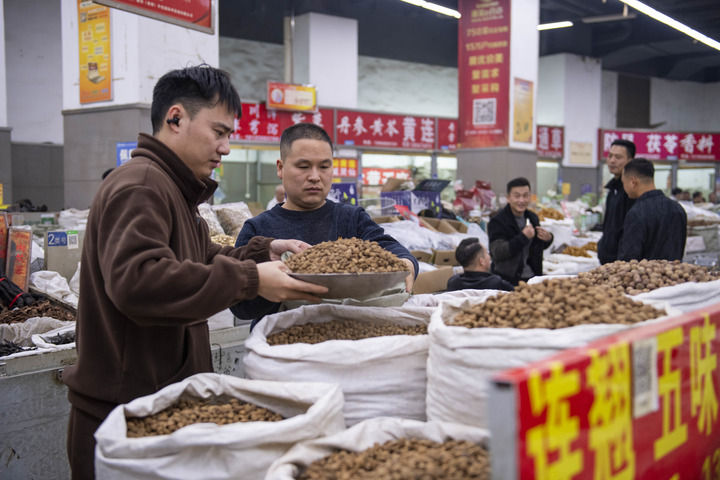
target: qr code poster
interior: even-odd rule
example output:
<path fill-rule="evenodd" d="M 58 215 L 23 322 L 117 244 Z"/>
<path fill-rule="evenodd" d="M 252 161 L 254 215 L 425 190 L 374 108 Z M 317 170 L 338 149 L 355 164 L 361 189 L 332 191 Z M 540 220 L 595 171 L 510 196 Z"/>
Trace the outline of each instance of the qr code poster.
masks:
<path fill-rule="evenodd" d="M 473 125 L 495 125 L 496 121 L 497 107 L 497 102 L 496 98 L 478 98 L 473 100 Z"/>

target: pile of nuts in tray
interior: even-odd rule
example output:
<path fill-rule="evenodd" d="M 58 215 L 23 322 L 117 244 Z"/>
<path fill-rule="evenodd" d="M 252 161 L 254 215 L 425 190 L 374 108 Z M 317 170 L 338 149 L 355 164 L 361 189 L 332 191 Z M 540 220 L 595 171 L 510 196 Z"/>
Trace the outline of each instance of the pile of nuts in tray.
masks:
<path fill-rule="evenodd" d="M 309 248 L 302 252 L 293 255 L 284 262 L 295 273 L 357 273 L 407 271 L 409 266 L 390 252 L 384 249 L 376 242 L 367 241 L 355 238 L 345 239 L 341 238 L 335 241 L 322 242 Z"/>
<path fill-rule="evenodd" d="M 427 324 L 406 326 L 398 325 L 388 322 L 371 322 L 347 319 L 349 320 L 332 320 L 328 322 L 316 323 L 308 323 L 300 325 L 294 325 L 282 331 L 269 335 L 267 339 L 269 345 L 281 345 L 299 343 L 315 344 L 330 340 L 358 340 L 368 338 L 395 335 L 422 335 L 427 333 Z"/>

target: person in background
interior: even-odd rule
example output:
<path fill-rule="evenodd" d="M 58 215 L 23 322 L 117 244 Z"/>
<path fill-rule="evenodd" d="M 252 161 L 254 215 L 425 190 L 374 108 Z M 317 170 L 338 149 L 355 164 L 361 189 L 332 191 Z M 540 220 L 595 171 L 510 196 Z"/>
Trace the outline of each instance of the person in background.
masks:
<path fill-rule="evenodd" d="M 113 171 L 114 171 L 115 168 L 113 167 L 114 168 L 110 168 L 104 171 L 101 178 L 103 180 Z"/>
<path fill-rule="evenodd" d="M 612 142 L 607 160 L 608 171 L 614 176 L 604 187 L 608 190 L 604 212 L 603 227 L 603 234 L 598 244 L 598 258 L 601 264 L 611 263 L 617 259 L 618 248 L 623 232 L 623 227 L 625 216 L 634 203 L 624 191 L 621 176 L 623 168 L 635 155 L 636 147 L 633 142 L 623 139 L 619 139 Z"/>
<path fill-rule="evenodd" d="M 682 200 L 683 192 L 684 191 L 680 188 L 676 187 L 671 190 L 671 198 L 677 201 L 678 201 Z"/>
<path fill-rule="evenodd" d="M 211 243 L 207 226 L 198 214 L 197 205 L 211 197 L 218 184 L 209 178 L 228 151 L 235 115 L 240 115 L 241 101 L 226 72 L 204 65 L 169 71 L 154 86 L 151 113 L 153 135 L 139 134 L 138 145 L 127 162 L 102 181 L 91 206 L 83 245 L 77 325 L 77 363 L 64 369 L 63 378 L 71 405 L 67 441 L 68 456 L 73 479 L 94 478 L 95 432 L 112 409 L 197 373 L 213 371 L 207 318 L 241 300 L 262 296 L 273 301 L 300 299 L 315 301 L 328 289 L 291 278 L 279 258 L 283 251 L 299 251 L 310 246 L 300 241 L 255 237 L 242 248 L 224 247 Z"/>
<path fill-rule="evenodd" d="M 717 204 L 718 202 L 718 197 L 716 192 L 712 192 L 709 194 L 708 201 L 713 204 Z"/>
<path fill-rule="evenodd" d="M 267 202 L 266 210 L 271 210 L 274 206 L 283 202 L 285 198 L 285 192 L 284 188 L 282 184 L 278 184 L 275 188 L 275 195 L 272 199 Z"/>
<path fill-rule="evenodd" d="M 491 270 L 513 285 L 518 285 L 519 281 L 526 281 L 533 276 L 542 275 L 542 268 L 543 250 L 552 245 L 553 235 L 539 225 L 539 220 L 537 215 L 527 209 L 530 201 L 531 194 L 529 181 L 523 177 L 512 179 L 507 185 L 507 196 L 508 204 L 496 215 L 489 222 L 488 229 L 490 252 L 493 262 Z"/>
<path fill-rule="evenodd" d="M 705 203 L 706 203 L 705 199 L 700 191 L 694 191 L 692 195 L 692 201 L 694 204 Z"/>
<path fill-rule="evenodd" d="M 286 202 L 246 221 L 236 240 L 236 246 L 246 245 L 255 235 L 271 236 L 275 238 L 296 238 L 312 245 L 341 238 L 357 238 L 376 242 L 405 262 L 410 273 L 406 279 L 406 289 L 410 293 L 418 268 L 417 261 L 411 253 L 373 221 L 362 207 L 332 202 L 326 198 L 332 184 L 333 170 L 333 148 L 331 139 L 322 127 L 309 123 L 300 123 L 283 130 L 280 143 L 280 157 L 277 161 L 277 175 L 281 179 L 286 195 Z M 230 309 L 239 319 L 253 319 L 252 328 L 263 316 L 279 311 L 280 303 L 259 299 L 240 303 Z"/>
<path fill-rule="evenodd" d="M 619 244 L 618 260 L 647 259 L 683 260 L 687 234 L 687 216 L 683 207 L 665 196 L 662 191 L 656 189 L 654 182 L 654 166 L 650 161 L 642 158 L 632 159 L 625 167 L 622 176 L 624 188 L 630 198 L 637 199 L 625 218 L 623 236 Z"/>
<path fill-rule="evenodd" d="M 512 285 L 497 275 L 490 273 L 491 263 L 491 259 L 487 250 L 480 244 L 479 239 L 475 237 L 463 239 L 455 250 L 455 257 L 460 265 L 463 267 L 463 273 L 454 275 L 447 281 L 447 291 L 453 291 L 467 289 L 487 289 L 511 291 L 515 288 Z"/>

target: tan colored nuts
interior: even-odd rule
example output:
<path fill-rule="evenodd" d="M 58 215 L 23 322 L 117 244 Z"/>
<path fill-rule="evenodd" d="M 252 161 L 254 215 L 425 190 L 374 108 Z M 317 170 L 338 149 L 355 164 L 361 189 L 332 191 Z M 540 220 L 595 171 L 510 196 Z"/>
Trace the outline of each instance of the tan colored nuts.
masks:
<path fill-rule="evenodd" d="M 333 320 L 328 322 L 318 323 L 309 323 L 301 325 L 294 325 L 280 332 L 269 335 L 267 339 L 269 345 L 279 345 L 299 343 L 315 344 L 330 340 L 357 340 L 367 338 L 395 335 L 422 335 L 427 333 L 427 324 L 406 326 L 398 325 L 388 322 L 368 322 L 353 320 Z"/>
<path fill-rule="evenodd" d="M 384 249 L 377 243 L 354 238 L 346 239 L 341 238 L 335 241 L 322 242 L 309 248 L 301 253 L 292 256 L 284 262 L 295 273 L 354 273 L 377 272 L 408 271 L 407 265 L 392 253 Z"/>

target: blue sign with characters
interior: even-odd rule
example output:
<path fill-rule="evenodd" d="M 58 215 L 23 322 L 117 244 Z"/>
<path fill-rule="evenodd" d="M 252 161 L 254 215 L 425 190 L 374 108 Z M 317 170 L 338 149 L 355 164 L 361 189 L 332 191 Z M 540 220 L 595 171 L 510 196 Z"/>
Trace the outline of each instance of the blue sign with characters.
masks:
<path fill-rule="evenodd" d="M 68 240 L 66 232 L 62 231 L 52 231 L 47 233 L 47 247 L 65 246 L 69 245 L 68 244 Z"/>
<path fill-rule="evenodd" d="M 130 160 L 131 156 L 130 157 L 131 151 L 137 148 L 137 142 L 116 142 L 116 166 L 120 166 Z"/>

